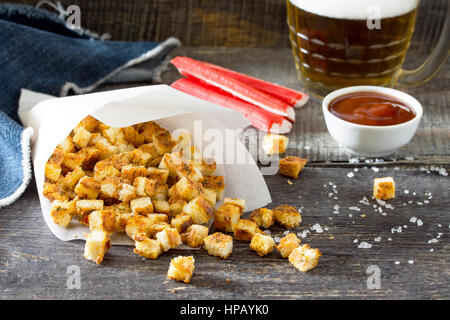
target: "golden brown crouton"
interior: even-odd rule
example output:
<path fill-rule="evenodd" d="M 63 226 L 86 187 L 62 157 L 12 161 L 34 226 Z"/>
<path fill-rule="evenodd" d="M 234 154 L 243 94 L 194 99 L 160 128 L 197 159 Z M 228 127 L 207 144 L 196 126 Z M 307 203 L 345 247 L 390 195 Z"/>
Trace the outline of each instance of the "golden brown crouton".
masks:
<path fill-rule="evenodd" d="M 81 167 L 83 163 L 83 158 L 80 154 L 76 153 L 65 153 L 64 156 L 63 165 L 70 170 L 73 170 L 78 167 Z"/>
<path fill-rule="evenodd" d="M 321 254 L 318 249 L 312 249 L 307 243 L 294 249 L 289 256 L 289 260 L 294 266 L 296 268 L 300 271 L 305 272 L 312 269 L 316 267 L 319 261 Z"/>
<path fill-rule="evenodd" d="M 275 221 L 284 226 L 287 228 L 295 228 L 301 223 L 302 219 L 300 214 L 295 207 L 290 206 L 286 205 L 281 205 L 273 209 L 273 213 L 275 218 Z"/>
<path fill-rule="evenodd" d="M 173 198 L 170 198 L 168 202 L 169 202 L 170 215 L 173 217 L 174 217 L 182 213 L 184 206 L 188 203 L 184 199 L 176 197 L 171 197 Z"/>
<path fill-rule="evenodd" d="M 161 169 L 150 167 L 151 168 L 147 168 L 147 175 L 149 179 L 151 179 L 155 180 L 160 184 L 166 184 L 169 175 L 169 171 L 165 169 Z"/>
<path fill-rule="evenodd" d="M 204 245 L 209 255 L 216 256 L 225 259 L 232 253 L 233 245 L 233 241 L 232 237 L 219 232 L 213 234 L 208 236 L 204 240 Z"/>
<path fill-rule="evenodd" d="M 229 204 L 234 205 L 240 208 L 240 212 L 243 213 L 245 210 L 245 205 L 246 201 L 244 199 L 234 198 L 225 198 L 223 202 L 224 206 L 225 204 Z"/>
<path fill-rule="evenodd" d="M 170 215 L 170 206 L 168 201 L 164 200 L 152 200 L 154 208 L 154 212 L 161 213 L 168 215 Z"/>
<path fill-rule="evenodd" d="M 157 240 L 161 243 L 161 247 L 164 252 L 177 247 L 182 244 L 182 241 L 180 236 L 176 228 L 167 228 L 157 233 L 156 236 Z"/>
<path fill-rule="evenodd" d="M 115 176 L 109 176 L 111 177 L 106 177 L 101 183 L 101 193 L 107 197 L 112 198 L 116 198 L 116 200 L 119 196 L 119 187 L 122 181 L 119 177 Z"/>
<path fill-rule="evenodd" d="M 64 191 L 59 185 L 51 183 L 45 182 L 44 183 L 43 195 L 51 201 L 58 200 L 64 201 L 65 200 L 69 200 L 68 196 L 66 195 Z"/>
<path fill-rule="evenodd" d="M 202 194 L 209 203 L 214 207 L 215 207 L 217 199 L 217 195 L 216 191 L 215 191 L 211 189 L 203 189 L 203 190 Z"/>
<path fill-rule="evenodd" d="M 94 146 L 96 148 L 100 151 L 100 156 L 99 154 L 100 159 L 105 159 L 109 157 L 110 157 L 118 152 L 118 148 L 115 146 L 109 143 L 109 141 L 105 138 L 98 134 L 93 134 L 93 137 L 91 138 L 90 145 Z"/>
<path fill-rule="evenodd" d="M 121 171 L 122 177 L 123 178 L 133 182 L 136 177 L 145 177 L 147 174 L 147 170 L 144 166 L 126 165 L 127 166 L 123 166 Z"/>
<path fill-rule="evenodd" d="M 63 151 L 63 153 L 71 153 L 76 152 L 76 149 L 71 136 L 67 136 L 57 147 Z"/>
<path fill-rule="evenodd" d="M 135 215 L 147 215 L 153 212 L 153 205 L 150 197 L 144 197 L 140 198 L 134 199 L 130 201 L 130 207 L 132 211 Z"/>
<path fill-rule="evenodd" d="M 226 205 L 221 205 L 217 210 L 215 214 L 214 221 L 214 225 L 215 229 L 219 230 L 223 230 L 229 232 L 233 232 L 232 225 L 240 220 L 241 213 L 240 208 L 233 205 L 230 204 Z"/>
<path fill-rule="evenodd" d="M 257 234 L 251 239 L 250 248 L 253 250 L 260 256 L 264 256 L 272 252 L 275 245 L 275 241 L 274 240 L 271 236 L 259 234 Z"/>
<path fill-rule="evenodd" d="M 259 228 L 256 223 L 250 220 L 246 219 L 239 219 L 237 222 L 232 225 L 234 236 L 235 239 L 245 241 L 251 241 L 254 235 L 259 234 L 263 234 L 263 233 Z"/>
<path fill-rule="evenodd" d="M 202 159 L 198 162 L 194 162 L 195 164 L 199 169 L 202 175 L 204 176 L 213 175 L 216 170 L 216 163 L 214 159 Z"/>
<path fill-rule="evenodd" d="M 384 178 L 375 178 L 374 180 L 373 191 L 373 196 L 377 199 L 386 200 L 390 199 L 395 198 L 395 183 L 392 177 L 386 177 Z"/>
<path fill-rule="evenodd" d="M 67 190 L 73 191 L 75 187 L 79 181 L 85 174 L 85 173 L 80 167 L 76 167 L 73 171 L 67 173 L 66 176 L 61 179 L 61 183 L 63 187 Z"/>
<path fill-rule="evenodd" d="M 170 279 L 186 283 L 190 283 L 192 276 L 194 272 L 195 266 L 194 267 L 195 259 L 191 256 L 187 257 L 179 256 L 171 260 L 167 275 L 167 278 Z"/>
<path fill-rule="evenodd" d="M 136 198 L 136 188 L 131 185 L 125 183 L 121 183 L 119 187 L 119 200 L 123 202 L 129 202 L 135 198 Z"/>
<path fill-rule="evenodd" d="M 144 151 L 141 146 L 137 149 L 132 150 L 131 155 L 131 163 L 142 166 L 148 166 L 149 162 L 155 157 L 152 153 Z"/>
<path fill-rule="evenodd" d="M 125 229 L 125 231 L 127 235 L 130 239 L 132 239 L 134 235 L 138 234 L 143 233 L 147 235 L 151 235 L 151 227 L 153 223 L 153 221 L 145 216 L 138 215 L 130 218 L 129 219 Z"/>
<path fill-rule="evenodd" d="M 108 127 L 110 128 L 105 128 L 102 130 L 101 131 L 102 134 L 111 144 L 116 145 L 120 144 L 125 142 L 125 140 L 123 132 L 121 128 L 116 128 Z"/>
<path fill-rule="evenodd" d="M 74 130 L 74 135 L 72 139 L 74 144 L 80 149 L 87 147 L 91 138 L 91 133 L 84 128 L 83 127 L 79 127 Z"/>
<path fill-rule="evenodd" d="M 295 248 L 299 247 L 299 246 L 301 242 L 294 233 L 289 233 L 284 237 L 282 238 L 276 248 L 280 253 L 283 258 L 287 258 Z"/>
<path fill-rule="evenodd" d="M 273 225 L 275 220 L 274 219 L 273 211 L 269 209 L 265 208 L 260 208 L 253 211 L 250 216 L 250 220 L 254 221 L 259 227 L 265 228 L 269 228 Z"/>
<path fill-rule="evenodd" d="M 216 191 L 218 201 L 222 200 L 225 187 L 224 177 L 222 176 L 214 176 L 210 175 L 208 176 L 204 176 L 201 181 L 200 181 L 204 189 L 211 189 L 215 191 Z"/>
<path fill-rule="evenodd" d="M 183 162 L 181 158 L 177 155 L 173 154 L 164 154 L 164 155 L 161 160 L 158 167 L 160 169 L 168 170 L 169 172 L 169 176 L 174 177 L 178 176 L 177 175 L 177 169 Z"/>
<path fill-rule="evenodd" d="M 197 197 L 202 193 L 202 189 L 201 185 L 189 179 L 190 178 L 183 177 L 175 184 L 177 193 L 180 197 L 184 199 L 189 201 Z"/>
<path fill-rule="evenodd" d="M 83 176 L 79 181 L 74 189 L 74 191 L 80 198 L 95 199 L 97 198 L 100 192 L 100 185 L 98 181 L 97 181 L 93 178 L 87 176 Z"/>
<path fill-rule="evenodd" d="M 270 155 L 275 154 L 280 154 L 284 153 L 287 147 L 289 139 L 286 137 L 281 135 L 273 134 L 267 134 L 264 138 L 263 140 L 262 147 L 265 152 Z"/>
<path fill-rule="evenodd" d="M 204 240 L 208 235 L 209 230 L 206 226 L 198 225 L 194 225 L 196 224 L 189 226 L 185 232 L 181 234 L 182 241 L 186 244 L 191 247 L 196 248 L 203 246 L 204 242 Z"/>
<path fill-rule="evenodd" d="M 185 232 L 190 225 L 192 225 L 192 220 L 191 216 L 184 214 L 182 214 L 177 216 L 171 220 L 171 226 L 177 229 L 177 231 L 181 234 Z"/>
<path fill-rule="evenodd" d="M 81 164 L 82 169 L 85 170 L 92 170 L 97 161 L 99 160 L 101 153 L 97 148 L 93 147 L 86 147 L 79 151 L 78 153 L 81 157 L 83 160 Z"/>
<path fill-rule="evenodd" d="M 202 196 L 198 196 L 190 201 L 185 207 L 184 205 L 183 212 L 191 216 L 193 223 L 198 224 L 203 224 L 207 222 L 214 217 L 214 209 L 208 201 Z"/>
<path fill-rule="evenodd" d="M 86 238 L 84 257 L 89 260 L 93 261 L 99 264 L 103 261 L 104 256 L 111 246 L 111 242 L 106 232 L 100 231 L 94 231 L 88 234 L 84 234 Z"/>
<path fill-rule="evenodd" d="M 298 157 L 291 156 L 287 156 L 289 157 L 284 158 L 279 161 L 279 164 L 280 174 L 284 176 L 290 177 L 296 179 L 306 164 L 307 163 L 307 159 L 303 159 Z"/>
<path fill-rule="evenodd" d="M 61 174 L 61 172 L 62 170 L 60 165 L 56 163 L 51 162 L 47 162 L 45 165 L 45 178 L 52 182 L 57 182 Z"/>
<path fill-rule="evenodd" d="M 152 121 L 149 121 L 144 123 L 138 124 L 136 128 L 140 134 L 144 137 L 145 143 L 149 143 L 153 142 L 153 135 L 158 132 L 166 130 L 160 126 L 156 123 Z"/>
<path fill-rule="evenodd" d="M 103 210 L 104 202 L 103 200 L 77 200 L 76 203 L 76 209 L 79 221 L 83 224 L 89 227 L 88 216 L 90 212 L 98 210 Z"/>
<path fill-rule="evenodd" d="M 77 128 L 82 127 L 86 130 L 92 133 L 93 132 L 97 131 L 98 128 L 100 124 L 100 121 L 89 115 L 82 120 L 80 122 L 77 126 Z"/>
<path fill-rule="evenodd" d="M 73 216 L 75 215 L 76 211 L 75 202 L 73 201 L 64 201 L 56 200 L 52 202 L 50 212 L 54 222 L 60 226 L 63 227 L 67 227 L 70 223 Z"/>
<path fill-rule="evenodd" d="M 136 189 L 136 195 L 139 196 L 147 196 L 146 187 L 149 182 L 149 179 L 145 177 L 136 177 L 134 180 L 133 185 Z M 155 183 L 156 185 L 156 182 Z"/>
<path fill-rule="evenodd" d="M 200 181 L 203 177 L 203 176 L 199 168 L 197 167 L 192 163 L 186 164 L 187 163 L 182 163 L 176 167 L 176 172 L 177 176 L 181 178 L 185 177 L 191 180 L 192 181 L 196 182 Z"/>
<path fill-rule="evenodd" d="M 145 258 L 150 259 L 157 259 L 158 257 L 162 252 L 160 244 L 157 240 L 150 239 L 147 235 L 143 234 L 137 234 L 133 236 L 133 240 L 135 241 L 135 248 L 133 251 L 137 254 Z"/>
<path fill-rule="evenodd" d="M 90 212 L 88 219 L 90 231 L 103 231 L 110 235 L 115 231 L 116 227 L 116 216 L 113 211 L 107 210 L 101 210 L 97 211 Z"/>
<path fill-rule="evenodd" d="M 102 162 L 108 160 L 102 160 L 95 165 L 94 172 L 94 178 L 99 181 L 101 181 L 106 178 L 109 177 L 118 177 L 121 175 L 120 171 L 113 166 L 111 162 L 104 163 L 104 165 L 98 165 Z"/>
<path fill-rule="evenodd" d="M 169 229 L 173 227 L 168 223 L 166 222 L 158 222 L 153 224 L 152 225 L 150 229 L 149 237 L 155 238 L 158 233 L 166 229 Z M 150 216 L 152 216 L 151 214 Z"/>
<path fill-rule="evenodd" d="M 153 136 L 153 141 L 152 141 L 157 151 L 161 156 L 167 153 L 171 152 L 176 143 L 174 140 L 173 142 L 170 132 L 163 130 L 165 131 L 159 131 L 154 133 Z"/>
<path fill-rule="evenodd" d="M 143 144 L 144 144 L 144 137 L 137 132 L 132 126 L 130 126 L 128 127 L 122 128 L 122 133 L 123 131 L 125 141 L 133 145 L 137 148 L 138 147 Z"/>
<path fill-rule="evenodd" d="M 167 223 L 169 221 L 169 217 L 167 215 L 163 214 L 155 213 L 153 213 L 147 216 L 147 217 L 151 223 L 151 224 L 155 224 L 163 222 Z"/>

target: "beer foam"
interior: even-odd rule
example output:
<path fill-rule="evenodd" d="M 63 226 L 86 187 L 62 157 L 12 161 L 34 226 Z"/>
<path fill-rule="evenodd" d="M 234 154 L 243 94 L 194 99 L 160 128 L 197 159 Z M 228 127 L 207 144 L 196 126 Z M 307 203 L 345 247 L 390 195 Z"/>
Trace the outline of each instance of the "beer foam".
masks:
<path fill-rule="evenodd" d="M 291 3 L 302 10 L 319 15 L 332 18 L 358 20 L 364 20 L 372 16 L 378 6 L 380 18 L 387 18 L 399 16 L 410 12 L 418 6 L 419 0 L 290 0 Z"/>

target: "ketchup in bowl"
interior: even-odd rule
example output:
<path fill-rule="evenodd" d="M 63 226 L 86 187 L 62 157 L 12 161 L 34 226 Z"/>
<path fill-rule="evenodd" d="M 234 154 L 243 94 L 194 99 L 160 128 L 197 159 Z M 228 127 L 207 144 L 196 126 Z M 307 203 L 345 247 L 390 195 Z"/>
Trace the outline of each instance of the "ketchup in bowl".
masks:
<path fill-rule="evenodd" d="M 338 97 L 331 101 L 329 105 L 329 111 L 340 119 L 357 124 L 372 126 L 387 126 L 396 125 L 407 122 L 414 118 L 416 115 L 413 109 L 400 99 L 384 94 L 376 92 L 352 92 Z"/>

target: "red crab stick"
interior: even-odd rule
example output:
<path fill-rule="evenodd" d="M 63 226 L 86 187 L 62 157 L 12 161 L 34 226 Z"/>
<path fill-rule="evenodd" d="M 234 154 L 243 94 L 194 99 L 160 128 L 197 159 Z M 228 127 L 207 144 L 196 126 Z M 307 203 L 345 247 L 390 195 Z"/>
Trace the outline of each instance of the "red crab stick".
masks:
<path fill-rule="evenodd" d="M 235 97 L 228 93 L 220 89 L 203 83 L 193 78 L 183 78 L 171 84 L 172 87 L 176 89 L 196 97 L 240 112 L 251 122 L 253 126 L 261 130 L 273 133 L 278 133 L 282 134 L 290 132 L 292 125 L 285 117 L 271 113 L 254 105 L 248 103 Z"/>
<path fill-rule="evenodd" d="M 180 73 L 188 77 L 193 77 L 215 87 L 217 87 L 241 99 L 264 109 L 272 113 L 287 117 L 290 121 L 295 121 L 295 113 L 292 107 L 280 100 L 248 85 L 208 66 L 201 62 L 185 57 L 177 57 L 171 60 L 172 64 L 178 69 Z"/>
<path fill-rule="evenodd" d="M 305 93 L 301 92 L 282 86 L 243 74 L 209 63 L 204 63 L 208 66 L 228 76 L 245 83 L 268 94 L 273 96 L 282 101 L 296 108 L 302 107 L 308 102 L 309 96 Z"/>

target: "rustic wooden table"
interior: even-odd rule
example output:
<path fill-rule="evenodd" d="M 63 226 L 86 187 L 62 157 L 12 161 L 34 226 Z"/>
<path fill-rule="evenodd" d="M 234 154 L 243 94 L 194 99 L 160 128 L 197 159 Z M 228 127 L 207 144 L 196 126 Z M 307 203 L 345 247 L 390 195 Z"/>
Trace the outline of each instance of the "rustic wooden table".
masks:
<path fill-rule="evenodd" d="M 53 236 L 43 221 L 34 180 L 18 201 L 0 211 L 0 298 L 65 299 L 211 299 L 307 299 L 330 298 L 371 299 L 450 299 L 449 192 L 450 182 L 442 169 L 440 174 L 435 167 L 450 169 L 450 117 L 447 109 L 450 95 L 450 66 L 448 62 L 432 81 L 418 88 L 406 90 L 423 103 L 425 114 L 418 132 L 411 142 L 392 156 L 372 162 L 349 163 L 350 156 L 328 135 L 321 112 L 319 99 L 312 98 L 305 108 L 297 111 L 297 122 L 290 138 L 288 154 L 309 158 L 308 165 L 292 185 L 279 175 L 265 176 L 273 201 L 272 206 L 286 203 L 302 208 L 303 223 L 294 231 L 307 235 L 301 241 L 321 249 L 323 256 L 317 269 L 301 274 L 275 252 L 263 259 L 250 250 L 247 243 L 235 241 L 233 253 L 228 260 L 220 260 L 198 251 L 192 252 L 196 260 L 196 269 L 191 285 L 186 285 L 165 279 L 170 259 L 185 252 L 175 250 L 167 252 L 155 261 L 143 260 L 126 247 L 113 247 L 100 267 L 83 258 L 84 242 L 78 241 L 65 243 Z M 295 88 L 298 84 L 290 49 L 188 48 L 177 49 L 173 55 L 185 55 L 219 64 L 252 75 Z M 381 207 L 371 197 L 372 179 L 381 176 L 393 176 L 398 186 L 397 198 L 389 203 L 393 208 Z M 81 289 L 69 289 L 66 284 L 72 265 L 80 267 Z M 371 289 L 366 283 L 375 268 L 380 271 L 380 289 Z M 180 75 L 171 67 L 163 76 L 163 83 L 170 83 Z M 415 65 L 425 57 L 414 54 L 408 58 L 408 64 Z M 362 241 L 372 244 L 370 249 L 357 248 Z M 282 236 L 283 229 L 274 227 L 271 234 Z M 312 230 L 314 224 L 320 224 L 322 232 Z M 368 198 L 369 206 L 360 202 L 364 197 Z M 424 223 L 412 222 L 412 217 L 419 219 Z M 99 90 L 111 89 L 110 85 Z"/>

